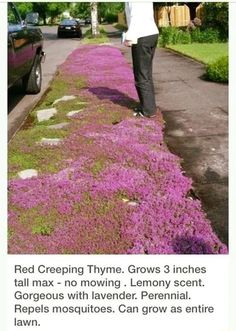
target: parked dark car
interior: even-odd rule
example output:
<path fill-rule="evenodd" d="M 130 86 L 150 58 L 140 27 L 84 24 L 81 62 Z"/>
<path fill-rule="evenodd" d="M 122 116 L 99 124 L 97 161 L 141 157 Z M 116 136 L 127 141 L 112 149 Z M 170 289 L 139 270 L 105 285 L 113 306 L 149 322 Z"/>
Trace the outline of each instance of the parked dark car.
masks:
<path fill-rule="evenodd" d="M 82 33 L 80 25 L 78 21 L 74 19 L 64 19 L 59 25 L 57 34 L 58 38 L 65 36 L 73 37 L 77 37 L 81 38 L 82 37 Z"/>
<path fill-rule="evenodd" d="M 40 29 L 32 25 L 37 23 L 38 13 L 31 13 L 26 16 L 26 20 L 23 21 L 16 7 L 13 3 L 8 3 L 8 88 L 15 84 L 18 80 L 22 79 L 24 88 L 26 93 L 33 94 L 40 93 L 42 81 L 42 76 L 41 61 L 45 58 L 45 54 L 43 50 L 43 36 Z"/>

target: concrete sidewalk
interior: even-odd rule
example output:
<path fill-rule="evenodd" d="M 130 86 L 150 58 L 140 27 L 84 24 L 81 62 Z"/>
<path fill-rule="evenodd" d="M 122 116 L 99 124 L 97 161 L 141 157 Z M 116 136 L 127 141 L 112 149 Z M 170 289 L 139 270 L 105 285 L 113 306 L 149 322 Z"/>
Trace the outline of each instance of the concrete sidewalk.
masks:
<path fill-rule="evenodd" d="M 178 155 L 182 158 L 182 166 L 187 175 L 193 179 L 194 192 L 199 197 L 216 233 L 224 243 L 228 243 L 228 87 L 229 86 L 205 81 L 201 78 L 205 71 L 203 65 L 186 57 L 181 56 L 165 49 L 158 49 L 155 56 L 154 61 L 153 74 L 154 78 L 157 104 L 160 108 L 166 121 L 165 130 L 165 140 L 172 152 Z M 131 64 L 130 49 L 124 49 L 124 54 Z"/>
<path fill-rule="evenodd" d="M 156 93 L 157 104 L 161 107 L 166 124 L 166 141 L 171 151 L 179 155 L 183 160 L 183 168 L 188 176 L 192 178 L 194 182 L 195 191 L 201 200 L 213 227 L 221 240 L 226 244 L 228 240 L 228 127 L 228 87 L 229 86 L 205 81 L 201 78 L 205 71 L 204 66 L 187 58 L 165 50 L 158 50 L 154 63 L 154 76 L 156 88 Z"/>
<path fill-rule="evenodd" d="M 228 244 L 228 86 L 212 82 L 208 82 L 202 79 L 205 70 L 203 65 L 195 61 L 165 49 L 157 49 L 154 59 L 153 68 L 153 73 L 155 85 L 156 101 L 161 110 L 166 123 L 165 128 L 165 140 L 170 150 L 182 158 L 182 167 L 186 174 L 193 179 L 194 194 L 200 199 L 210 221 L 215 231 L 219 237 L 224 243 Z M 109 33 L 112 43 L 120 48 L 131 65 L 132 63 L 130 49 L 120 46 L 120 41 L 119 34 L 114 27 L 109 26 L 106 28 Z"/>

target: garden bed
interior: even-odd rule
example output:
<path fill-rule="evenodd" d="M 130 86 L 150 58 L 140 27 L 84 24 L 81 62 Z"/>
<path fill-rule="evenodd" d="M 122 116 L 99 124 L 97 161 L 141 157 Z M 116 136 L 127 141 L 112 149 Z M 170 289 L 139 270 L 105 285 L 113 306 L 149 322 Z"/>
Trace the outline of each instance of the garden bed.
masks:
<path fill-rule="evenodd" d="M 131 109 L 138 103 L 131 69 L 119 50 L 115 47 L 86 45 L 79 48 L 72 53 L 61 67 L 49 93 L 38 107 L 31 113 L 31 118 L 12 140 L 9 147 L 9 253 L 18 254 L 187 254 L 216 254 L 227 253 L 227 247 L 219 241 L 201 207 L 201 202 L 190 197 L 191 180 L 184 175 L 178 157 L 170 153 L 163 141 L 163 122 L 160 114 L 157 119 L 134 118 Z M 57 112 L 52 118 L 38 123 L 37 118 L 37 110 L 56 107 Z M 25 179 L 18 178 L 19 171 L 32 168 L 38 171 L 38 176 Z M 61 139 L 58 144 L 42 144 L 42 138 Z M 53 105 L 54 101 L 66 95 L 74 95 L 72 100 L 60 101 Z M 64 128 L 54 128 L 61 123 L 68 123 Z M 76 112 L 72 116 L 68 117 L 70 111 Z"/>

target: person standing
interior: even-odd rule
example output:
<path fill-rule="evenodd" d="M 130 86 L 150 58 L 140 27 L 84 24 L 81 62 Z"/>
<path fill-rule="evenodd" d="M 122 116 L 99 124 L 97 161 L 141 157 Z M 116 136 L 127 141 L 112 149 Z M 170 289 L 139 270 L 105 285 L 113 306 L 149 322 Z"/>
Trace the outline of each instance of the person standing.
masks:
<path fill-rule="evenodd" d="M 125 5 L 126 21 L 127 19 L 128 30 L 125 35 L 124 45 L 131 48 L 132 53 L 133 69 L 136 89 L 139 97 L 140 105 L 135 111 L 134 115 L 137 116 L 154 117 L 157 111 L 156 107 L 154 87 L 152 73 L 152 64 L 158 39 L 159 32 L 154 19 L 153 4 L 152 2 L 127 2 Z"/>

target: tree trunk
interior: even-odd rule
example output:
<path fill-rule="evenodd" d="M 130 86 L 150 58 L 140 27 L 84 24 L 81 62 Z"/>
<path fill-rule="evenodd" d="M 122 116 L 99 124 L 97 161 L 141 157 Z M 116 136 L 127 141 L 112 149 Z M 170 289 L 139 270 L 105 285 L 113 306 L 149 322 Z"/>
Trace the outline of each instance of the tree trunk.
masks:
<path fill-rule="evenodd" d="M 97 4 L 99 3 L 95 2 L 91 2 L 91 23 L 92 31 L 92 35 L 95 36 L 99 34 L 98 17 L 98 11 Z"/>
<path fill-rule="evenodd" d="M 46 19 L 46 14 L 43 15 L 43 20 L 45 26 L 47 24 Z"/>

